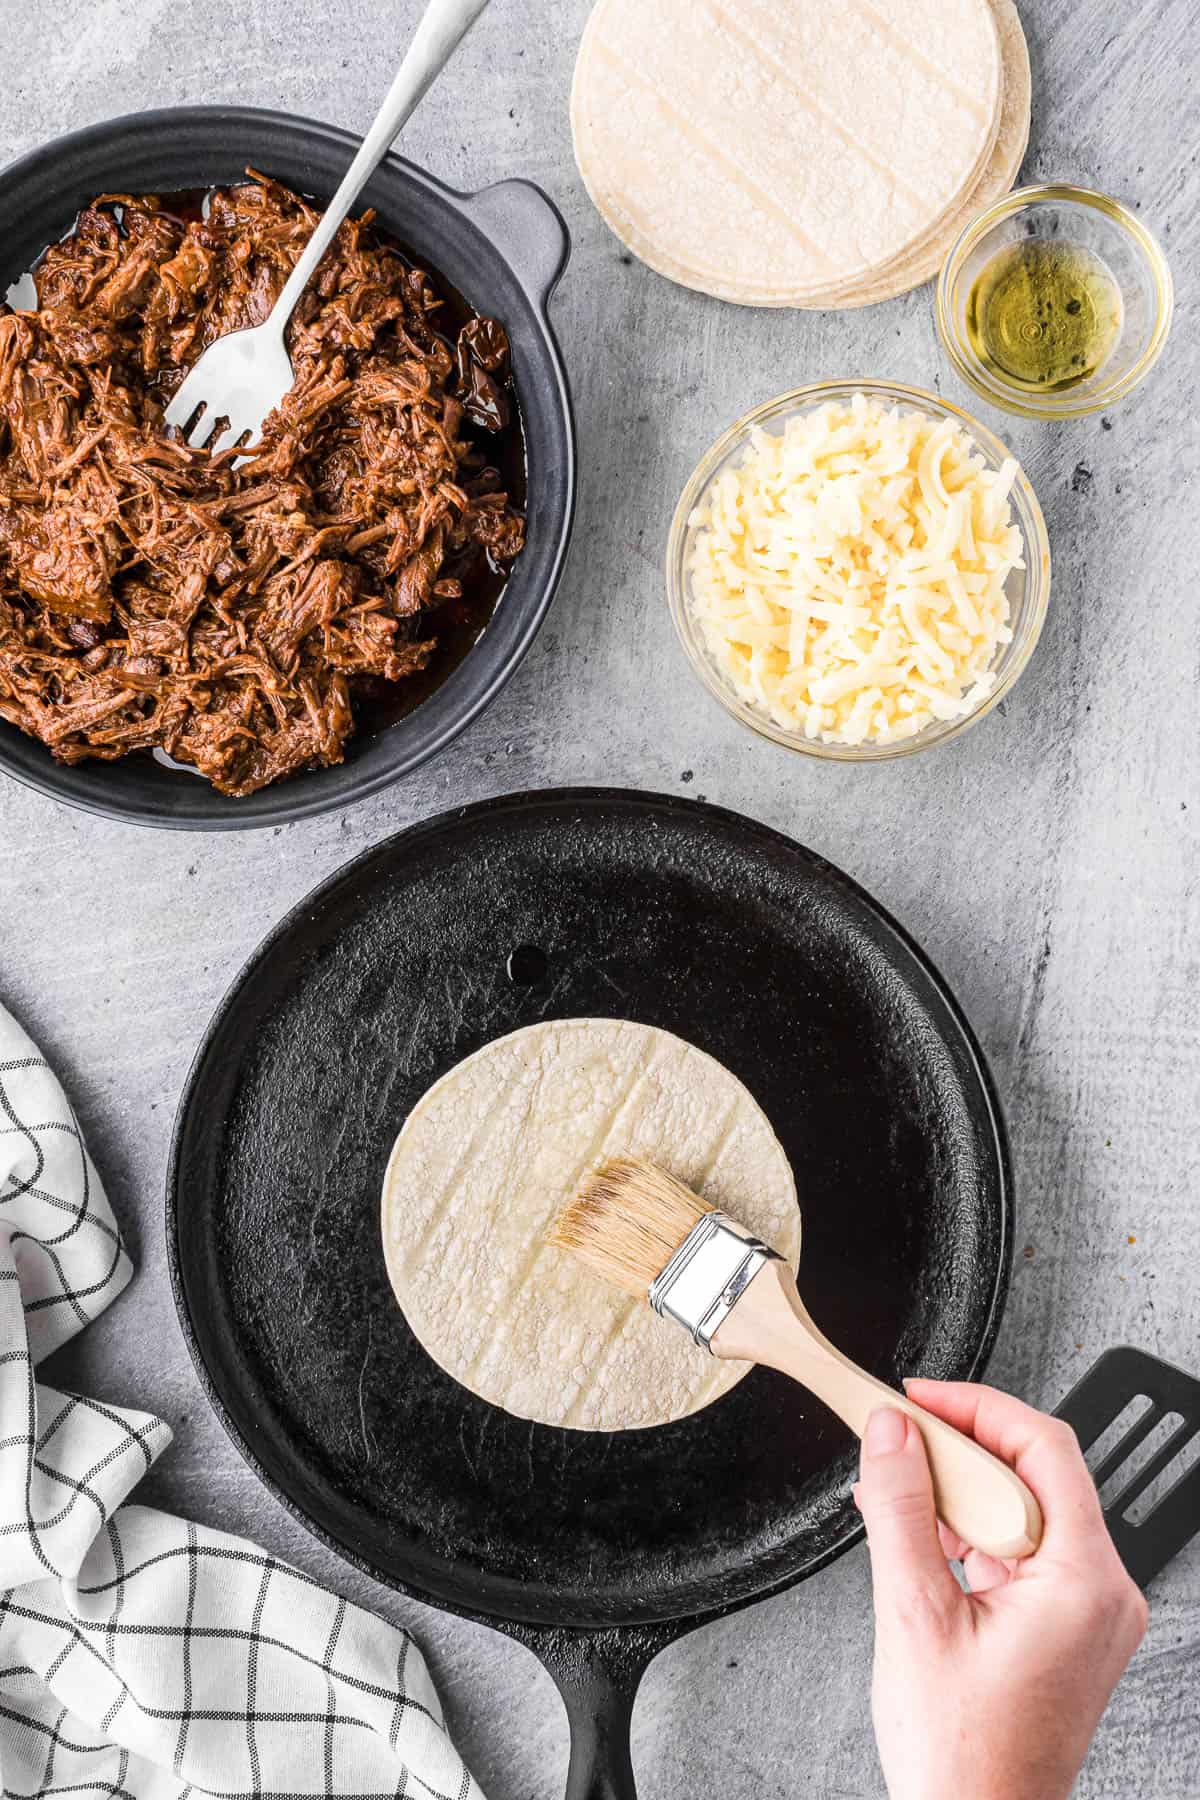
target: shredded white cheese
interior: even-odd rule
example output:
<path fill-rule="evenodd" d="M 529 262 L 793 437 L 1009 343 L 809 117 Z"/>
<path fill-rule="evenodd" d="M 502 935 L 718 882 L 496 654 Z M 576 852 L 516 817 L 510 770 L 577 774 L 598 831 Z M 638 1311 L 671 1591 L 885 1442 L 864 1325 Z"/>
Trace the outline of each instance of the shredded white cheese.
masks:
<path fill-rule="evenodd" d="M 848 404 L 832 403 L 788 419 L 782 433 L 756 432 L 742 457 L 721 471 L 690 520 L 692 535 L 687 567 L 692 615 L 720 673 L 738 696 L 786 729 L 835 744 L 888 743 L 913 736 L 932 722 L 957 719 L 972 712 L 994 685 L 997 653 L 1011 638 L 1005 582 L 1024 563 L 1009 496 L 1018 468 L 1010 458 L 995 472 L 986 466 L 962 425 L 856 394 Z"/>

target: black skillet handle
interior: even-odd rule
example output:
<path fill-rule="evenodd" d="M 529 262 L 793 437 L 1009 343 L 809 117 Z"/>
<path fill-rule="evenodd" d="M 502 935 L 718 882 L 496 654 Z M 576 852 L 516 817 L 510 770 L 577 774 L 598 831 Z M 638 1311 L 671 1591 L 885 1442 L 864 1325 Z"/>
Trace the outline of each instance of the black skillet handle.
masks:
<path fill-rule="evenodd" d="M 552 1632 L 522 1635 L 553 1676 L 568 1712 L 571 1746 L 565 1800 L 638 1800 L 630 1749 L 630 1728 L 635 1698 L 644 1671 L 658 1651 L 680 1634 L 669 1627 L 640 1626 L 593 1633 Z"/>
<path fill-rule="evenodd" d="M 636 1800 L 636 1787 L 632 1765 L 630 1733 L 636 1687 L 614 1685 L 599 1671 L 579 1685 L 560 1686 L 570 1720 L 570 1758 L 565 1800 Z"/>

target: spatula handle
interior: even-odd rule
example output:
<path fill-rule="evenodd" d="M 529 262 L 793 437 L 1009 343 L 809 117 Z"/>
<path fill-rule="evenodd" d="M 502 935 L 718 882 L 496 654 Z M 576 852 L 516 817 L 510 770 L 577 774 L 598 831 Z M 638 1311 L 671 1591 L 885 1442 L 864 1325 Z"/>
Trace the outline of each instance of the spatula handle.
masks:
<path fill-rule="evenodd" d="M 921 1429 L 930 1465 L 938 1514 L 950 1530 L 974 1547 L 998 1558 L 1020 1558 L 1032 1554 L 1042 1539 L 1042 1516 L 1036 1499 L 1017 1473 L 976 1443 L 854 1364 L 823 1336 L 804 1309 L 786 1264 L 772 1261 L 754 1280 L 712 1342 L 717 1354 L 747 1358 L 778 1369 L 811 1390 L 861 1438 L 871 1412 L 884 1405 L 905 1412 Z"/>

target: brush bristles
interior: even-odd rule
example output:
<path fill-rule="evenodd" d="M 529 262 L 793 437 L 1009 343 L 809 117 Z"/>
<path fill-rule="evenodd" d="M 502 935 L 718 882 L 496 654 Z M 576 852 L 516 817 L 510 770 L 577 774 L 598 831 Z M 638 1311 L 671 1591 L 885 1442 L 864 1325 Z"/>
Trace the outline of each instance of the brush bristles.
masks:
<path fill-rule="evenodd" d="M 576 1255 L 593 1272 L 634 1295 L 645 1298 L 652 1283 L 699 1220 L 713 1207 L 660 1167 L 641 1158 L 623 1157 L 606 1160 L 585 1177 L 574 1197 L 562 1208 L 547 1238 L 547 1243 Z"/>

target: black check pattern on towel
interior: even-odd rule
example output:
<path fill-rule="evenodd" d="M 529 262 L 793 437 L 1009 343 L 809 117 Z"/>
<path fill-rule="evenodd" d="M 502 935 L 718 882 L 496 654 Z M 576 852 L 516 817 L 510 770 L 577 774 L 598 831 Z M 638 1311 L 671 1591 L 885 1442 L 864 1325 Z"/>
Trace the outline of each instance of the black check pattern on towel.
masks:
<path fill-rule="evenodd" d="M 125 1501 L 171 1437 L 155 1417 L 56 1392 L 36 1382 L 36 1364 L 98 1314 L 127 1285 L 132 1272 L 98 1176 L 62 1089 L 28 1038 L 0 1007 L 0 1791 L 7 1800 L 70 1795 L 82 1800 L 206 1800 L 381 1800 L 483 1800 L 444 1729 L 438 1699 L 422 1658 L 408 1637 L 248 1543 Z"/>

